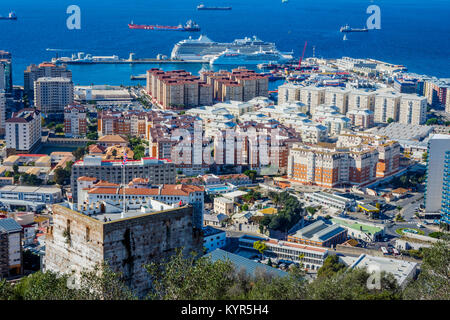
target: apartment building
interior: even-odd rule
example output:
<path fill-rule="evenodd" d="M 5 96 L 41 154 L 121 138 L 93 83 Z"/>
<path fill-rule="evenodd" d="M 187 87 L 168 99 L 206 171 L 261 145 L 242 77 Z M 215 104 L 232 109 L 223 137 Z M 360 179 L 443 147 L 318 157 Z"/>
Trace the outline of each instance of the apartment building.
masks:
<path fill-rule="evenodd" d="M 65 135 L 69 137 L 84 137 L 87 132 L 87 123 L 86 119 L 87 115 L 87 111 L 86 108 L 80 105 L 70 105 L 64 108 L 64 127 Z"/>
<path fill-rule="evenodd" d="M 34 97 L 35 105 L 48 119 L 64 119 L 64 108 L 74 103 L 74 88 L 72 80 L 68 78 L 56 77 L 44 77 L 42 78 L 38 78 L 34 83 Z"/>
<path fill-rule="evenodd" d="M 14 274 L 16 275 L 21 274 L 23 269 L 22 256 L 22 249 L 23 229 L 21 225 L 16 222 L 13 218 L 5 218 L 0 220 L 0 246 L 4 248 L 0 248 L 0 276 L 2 271 L 6 275 Z M 2 255 L 3 249 L 4 251 Z"/>
<path fill-rule="evenodd" d="M 348 106 L 349 94 L 352 91 L 349 89 L 338 87 L 332 87 L 325 90 L 325 94 L 324 103 L 331 106 L 336 106 L 341 114 L 346 114 L 348 110 Z"/>
<path fill-rule="evenodd" d="M 0 51 L 0 92 L 5 90 L 5 93 L 10 94 L 12 93 L 13 86 L 12 79 L 12 67 L 11 54 L 7 53 Z"/>
<path fill-rule="evenodd" d="M 316 107 L 325 103 L 325 94 L 326 88 L 320 87 L 310 86 L 306 86 L 308 87 L 301 87 L 300 90 L 299 101 L 303 103 L 307 106 L 308 110 L 308 112 L 314 115 Z"/>
<path fill-rule="evenodd" d="M 30 152 L 36 149 L 39 145 L 41 141 L 41 122 L 40 111 L 32 108 L 26 108 L 12 114 L 12 117 L 6 121 L 6 140 L 7 148 L 24 153 Z"/>
<path fill-rule="evenodd" d="M 99 136 L 110 135 L 123 135 L 138 136 L 142 138 L 147 137 L 147 131 L 151 126 L 150 119 L 158 114 L 157 112 L 142 112 L 133 110 L 129 110 L 125 112 L 121 111 L 108 110 L 104 110 L 97 113 L 97 128 Z"/>
<path fill-rule="evenodd" d="M 425 81 L 424 88 L 424 94 L 427 99 L 428 104 L 434 107 L 441 107 L 446 105 L 448 95 L 450 95 L 450 79 L 439 79 L 433 78 Z"/>
<path fill-rule="evenodd" d="M 348 134 L 339 136 L 337 143 L 330 144 L 320 143 L 314 146 L 310 146 L 301 144 L 295 144 L 290 150 L 288 160 L 287 174 L 289 179 L 302 184 L 313 185 L 329 188 L 348 185 L 360 185 L 373 181 L 378 177 L 385 176 L 398 170 L 399 166 L 400 151 L 400 147 L 398 143 L 388 140 L 380 139 L 373 137 L 358 136 Z"/>
<path fill-rule="evenodd" d="M 345 116 L 339 113 L 339 109 L 334 106 L 322 105 L 317 106 L 311 120 L 321 124 L 327 128 L 328 134 L 332 136 L 340 134 L 342 130 L 349 128 L 350 124 L 351 124 L 351 120 Z"/>
<path fill-rule="evenodd" d="M 405 124 L 409 124 L 418 125 L 422 124 L 426 122 L 427 100 L 425 97 L 421 97 L 416 95 L 412 95 L 404 94 L 401 98 L 399 114 L 399 122 Z"/>
<path fill-rule="evenodd" d="M 371 91 L 355 89 L 350 91 L 348 101 L 348 111 L 350 111 L 356 109 L 367 109 L 371 111 L 374 111 L 375 101 L 376 92 L 375 91 Z"/>
<path fill-rule="evenodd" d="M 219 214 L 224 214 L 228 216 L 231 216 L 234 212 L 234 201 L 230 199 L 223 197 L 217 197 L 215 198 L 214 199 L 214 213 Z"/>
<path fill-rule="evenodd" d="M 347 111 L 346 117 L 351 120 L 350 121 L 351 124 L 356 127 L 365 129 L 370 128 L 374 126 L 374 112 L 371 111 L 366 109 L 355 109 L 348 112 Z"/>
<path fill-rule="evenodd" d="M 77 179 L 82 176 L 93 177 L 113 183 L 122 183 L 122 178 L 127 184 L 135 178 L 149 178 L 149 183 L 156 184 L 175 184 L 176 178 L 175 164 L 168 160 L 160 160 L 152 158 L 143 158 L 140 160 L 129 160 L 125 165 L 120 161 L 102 161 L 102 158 L 98 156 L 85 156 L 83 160 L 77 161 L 72 167 L 71 183 L 72 195 L 75 202 L 78 200 Z M 123 172 L 125 172 L 125 176 L 123 177 Z"/>
<path fill-rule="evenodd" d="M 299 85 L 294 84 L 290 83 L 286 83 L 278 87 L 278 105 L 282 105 L 291 102 L 300 101 L 300 90 L 301 86 Z"/>
<path fill-rule="evenodd" d="M 209 72 L 205 72 L 201 73 L 200 77 L 194 76 L 183 70 L 178 70 L 165 72 L 159 69 L 154 68 L 147 71 L 147 91 L 152 97 L 155 102 L 160 104 L 165 109 L 182 109 L 196 107 L 200 105 L 211 105 L 213 100 L 222 101 L 234 100 L 239 101 L 247 101 L 259 96 L 268 96 L 268 77 L 246 69 L 236 69 L 231 72 L 223 71 L 217 73 Z"/>
<path fill-rule="evenodd" d="M 374 117 L 374 121 L 378 123 L 387 123 L 390 118 L 394 121 L 398 121 L 399 119 L 400 103 L 402 95 L 396 92 L 392 91 L 387 91 L 385 92 L 380 92 L 376 94 L 375 98 Z"/>
<path fill-rule="evenodd" d="M 34 83 L 40 78 L 48 77 L 57 78 L 65 78 L 72 79 L 72 72 L 65 67 L 67 66 L 58 66 L 52 63 L 44 62 L 37 66 L 33 64 L 27 67 L 27 68 L 24 72 L 24 95 L 27 95 L 30 100 L 34 100 Z"/>
<path fill-rule="evenodd" d="M 448 225 L 449 221 L 449 213 L 450 205 L 448 200 L 450 192 L 449 192 L 448 171 L 450 155 L 450 135 L 446 134 L 436 134 L 431 136 L 428 145 L 427 174 L 426 187 L 424 200 L 426 213 L 438 213 L 442 211 L 446 214 L 443 217 Z"/>

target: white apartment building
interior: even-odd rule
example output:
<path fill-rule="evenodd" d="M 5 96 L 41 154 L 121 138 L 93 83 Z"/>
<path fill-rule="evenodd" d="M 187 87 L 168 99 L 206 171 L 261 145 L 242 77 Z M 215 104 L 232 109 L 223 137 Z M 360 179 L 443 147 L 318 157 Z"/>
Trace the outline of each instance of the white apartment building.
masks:
<path fill-rule="evenodd" d="M 360 90 L 355 89 L 350 91 L 349 95 L 348 106 L 348 111 L 350 111 L 356 109 L 367 109 L 373 111 L 374 111 L 376 91 L 372 91 Z"/>
<path fill-rule="evenodd" d="M 387 123 L 388 119 L 391 119 L 398 122 L 399 116 L 400 103 L 402 95 L 394 91 L 387 91 L 385 92 L 379 92 L 375 97 L 374 121 L 378 123 Z"/>
<path fill-rule="evenodd" d="M 313 121 L 321 124 L 327 128 L 329 135 L 336 135 L 340 134 L 342 130 L 349 128 L 351 121 L 350 119 L 339 113 L 339 109 L 334 106 L 321 105 L 316 107 L 316 110 L 312 117 Z"/>
<path fill-rule="evenodd" d="M 7 240 L 6 242 L 8 247 L 7 252 L 7 259 L 8 271 L 12 270 L 16 270 L 17 273 L 20 273 L 21 268 L 22 264 L 22 246 L 23 230 L 21 226 L 12 218 L 6 218 L 4 219 L 0 219 L 0 233 L 2 232 L 6 233 Z"/>
<path fill-rule="evenodd" d="M 214 199 L 214 212 L 217 214 L 225 214 L 229 216 L 233 214 L 234 212 L 234 201 L 230 199 L 223 197 L 217 197 L 215 198 Z"/>
<path fill-rule="evenodd" d="M 72 80 L 68 78 L 54 77 L 43 77 L 34 82 L 34 92 L 35 104 L 38 109 L 49 118 L 57 118 L 64 119 L 64 108 L 74 102 L 74 88 Z"/>
<path fill-rule="evenodd" d="M 348 110 L 348 102 L 349 94 L 352 90 L 344 88 L 330 87 L 332 88 L 327 88 L 325 92 L 325 99 L 324 103 L 327 105 L 336 106 L 341 114 L 346 114 Z"/>
<path fill-rule="evenodd" d="M 40 144 L 41 138 L 41 124 L 40 111 L 30 108 L 26 109 L 23 109 L 18 112 L 14 113 L 10 119 L 6 120 L 6 136 L 7 148 L 14 149 L 18 151 L 24 151 L 28 152 L 35 149 Z"/>
<path fill-rule="evenodd" d="M 401 98 L 400 107 L 400 111 L 399 122 L 405 124 L 410 124 L 419 125 L 425 123 L 426 119 L 427 105 L 427 101 L 426 97 L 422 97 L 412 94 L 404 94 Z"/>
<path fill-rule="evenodd" d="M 308 111 L 312 114 L 314 114 L 315 110 L 316 107 L 322 104 L 324 104 L 325 100 L 325 88 L 321 87 L 308 86 L 306 87 L 302 87 L 300 90 L 300 97 L 299 101 L 303 103 L 308 107 Z"/>
<path fill-rule="evenodd" d="M 65 135 L 69 137 L 81 137 L 86 135 L 87 131 L 87 127 L 86 120 L 87 110 L 83 106 L 77 105 L 68 105 L 64 110 L 64 121 Z"/>
<path fill-rule="evenodd" d="M 281 105 L 290 102 L 300 101 L 300 89 L 303 88 L 299 85 L 291 84 L 292 83 L 287 83 L 278 87 L 278 105 Z"/>
<path fill-rule="evenodd" d="M 350 119 L 352 125 L 356 127 L 363 128 L 371 128 L 374 124 L 374 112 L 371 111 L 366 109 L 355 109 L 348 112 L 347 113 L 347 118 Z"/>

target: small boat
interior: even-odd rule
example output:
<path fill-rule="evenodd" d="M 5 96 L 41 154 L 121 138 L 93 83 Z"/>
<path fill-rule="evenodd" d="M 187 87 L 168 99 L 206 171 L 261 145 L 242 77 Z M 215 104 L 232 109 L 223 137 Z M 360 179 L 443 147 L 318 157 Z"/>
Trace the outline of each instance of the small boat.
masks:
<path fill-rule="evenodd" d="M 6 17 L 0 16 L 0 20 L 17 20 L 17 16 L 16 16 L 15 12 L 10 12 L 8 16 L 9 17 Z"/>
<path fill-rule="evenodd" d="M 197 10 L 230 10 L 233 8 L 231 7 L 207 7 L 203 4 L 201 4 L 197 6 Z"/>
<path fill-rule="evenodd" d="M 355 32 L 368 32 L 368 29 L 366 28 L 360 28 L 362 29 L 355 28 L 351 28 L 348 24 L 340 28 L 340 32 L 346 33 Z"/>

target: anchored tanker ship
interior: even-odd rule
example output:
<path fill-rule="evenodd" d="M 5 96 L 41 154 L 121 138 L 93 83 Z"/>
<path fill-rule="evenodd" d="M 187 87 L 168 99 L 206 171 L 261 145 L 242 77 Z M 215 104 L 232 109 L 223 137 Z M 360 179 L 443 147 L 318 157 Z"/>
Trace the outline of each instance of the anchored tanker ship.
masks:
<path fill-rule="evenodd" d="M 189 31 L 193 32 L 200 31 L 200 28 L 198 24 L 191 20 L 188 20 L 186 24 L 184 25 L 173 26 L 151 25 L 139 25 L 135 24 L 132 22 L 128 25 L 129 29 L 139 29 L 146 30 L 167 31 Z"/>
<path fill-rule="evenodd" d="M 273 61 L 277 62 L 284 59 L 292 59 L 292 52 L 288 53 L 282 53 L 276 48 L 274 43 L 267 42 L 260 40 L 255 36 L 252 38 L 237 39 L 230 43 L 223 43 L 215 42 L 203 35 L 196 39 L 190 38 L 177 43 L 174 47 L 171 54 L 171 59 L 204 62 L 216 64 L 226 64 L 221 61 L 227 62 L 231 60 L 236 61 L 228 64 L 239 64 L 241 59 L 256 64 Z"/>

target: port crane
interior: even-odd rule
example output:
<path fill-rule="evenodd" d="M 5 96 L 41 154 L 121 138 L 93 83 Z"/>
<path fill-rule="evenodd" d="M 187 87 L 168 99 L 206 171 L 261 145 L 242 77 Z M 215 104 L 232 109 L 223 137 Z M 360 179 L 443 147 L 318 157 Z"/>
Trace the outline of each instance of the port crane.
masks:
<path fill-rule="evenodd" d="M 305 52 L 307 47 L 307 41 L 305 41 L 305 44 L 303 50 L 302 55 L 299 60 L 298 68 L 295 69 L 300 70 L 301 70 L 301 64 L 304 57 Z"/>

